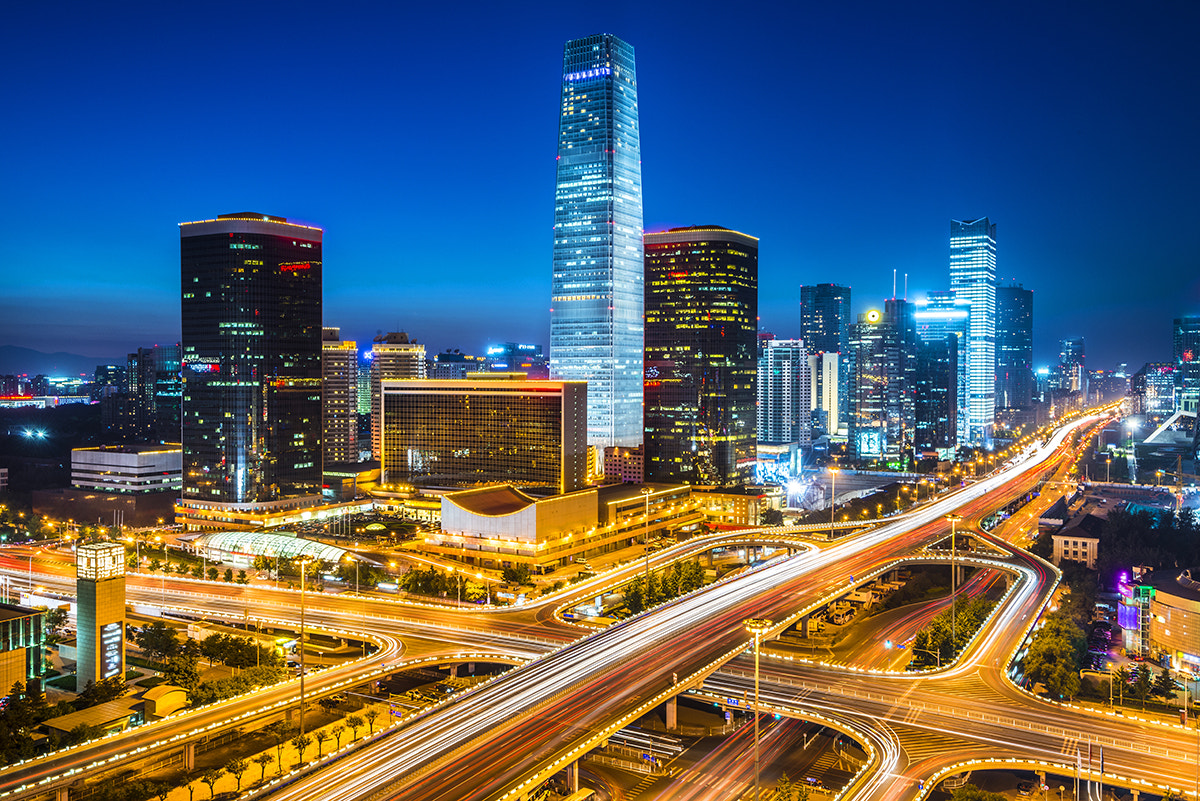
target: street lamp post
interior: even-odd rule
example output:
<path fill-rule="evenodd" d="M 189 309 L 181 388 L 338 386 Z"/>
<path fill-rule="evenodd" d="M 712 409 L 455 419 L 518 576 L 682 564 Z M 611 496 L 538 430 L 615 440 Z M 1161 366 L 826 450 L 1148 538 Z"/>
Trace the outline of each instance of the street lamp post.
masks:
<path fill-rule="evenodd" d="M 1111 456 L 1106 459 L 1106 483 L 1111 483 Z"/>
<path fill-rule="evenodd" d="M 839 469 L 835 467 L 830 467 L 829 471 L 831 475 L 831 519 L 830 540 L 834 540 L 835 510 L 836 512 L 836 476 Z"/>
<path fill-rule="evenodd" d="M 744 626 L 754 637 L 755 671 L 754 683 L 755 687 L 755 696 L 753 713 L 754 721 L 754 753 L 755 801 L 760 801 L 759 727 L 758 722 L 760 705 L 759 690 L 759 664 L 760 646 L 762 635 L 772 627 L 772 621 L 758 618 L 752 618 L 744 621 Z"/>
<path fill-rule="evenodd" d="M 299 734 L 302 739 L 305 732 L 305 723 L 304 719 L 305 705 L 304 699 L 305 691 L 305 677 L 306 669 L 304 644 L 306 623 L 305 614 L 306 573 L 307 559 L 300 559 L 301 574 L 300 635 L 299 641 L 300 671 L 299 704 Z"/>
<path fill-rule="evenodd" d="M 952 586 L 951 601 L 952 623 L 952 654 L 956 652 L 957 648 L 956 623 L 957 580 L 956 559 L 956 525 L 961 519 L 961 515 L 951 514 L 946 516 L 952 525 L 951 550 Z"/>
<path fill-rule="evenodd" d="M 645 607 L 649 609 L 650 601 L 650 570 L 649 525 L 649 499 L 654 490 L 649 487 L 643 487 L 640 491 L 644 498 L 644 536 L 646 581 L 645 590 Z"/>

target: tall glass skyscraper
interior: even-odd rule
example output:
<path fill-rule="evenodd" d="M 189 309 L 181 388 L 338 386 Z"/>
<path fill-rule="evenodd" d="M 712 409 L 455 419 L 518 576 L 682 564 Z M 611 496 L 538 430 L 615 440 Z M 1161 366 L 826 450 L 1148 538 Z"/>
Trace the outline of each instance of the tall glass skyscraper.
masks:
<path fill-rule="evenodd" d="M 964 433 L 968 444 L 986 447 L 991 446 L 995 412 L 996 267 L 996 226 L 986 218 L 967 221 L 951 220 L 949 269 L 951 290 L 956 297 L 971 302 L 966 347 L 959 357 L 964 359 L 967 378 L 965 431 L 960 431 L 960 439 Z"/>
<path fill-rule="evenodd" d="M 322 230 L 257 213 L 241 213 L 181 224 L 183 428 L 184 478 L 182 505 L 189 515 L 200 515 L 220 524 L 223 514 L 318 503 L 321 489 Z"/>
<path fill-rule="evenodd" d="M 602 34 L 569 41 L 564 47 L 556 184 L 550 350 L 550 375 L 554 379 L 587 381 L 589 446 L 636 446 L 642 442 L 643 297 L 642 194 L 636 72 L 633 47 L 613 35 Z"/>
<path fill-rule="evenodd" d="M 997 287 L 996 360 L 996 406 L 1002 409 L 1027 407 L 1032 404 L 1033 388 L 1033 348 L 1033 292 L 1018 285 L 1010 285 Z"/>
<path fill-rule="evenodd" d="M 729 229 L 706 226 L 674 229 L 645 235 L 646 306 L 645 371 L 645 476 L 651 481 L 726 486 L 751 481 L 756 457 L 756 426 L 758 239 Z"/>
<path fill-rule="evenodd" d="M 801 325 L 801 337 L 809 354 L 838 353 L 839 371 L 838 390 L 839 408 L 826 423 L 827 433 L 835 434 L 846 425 L 850 411 L 850 331 L 853 320 L 851 316 L 851 287 L 830 284 L 801 285 L 800 319 Z"/>

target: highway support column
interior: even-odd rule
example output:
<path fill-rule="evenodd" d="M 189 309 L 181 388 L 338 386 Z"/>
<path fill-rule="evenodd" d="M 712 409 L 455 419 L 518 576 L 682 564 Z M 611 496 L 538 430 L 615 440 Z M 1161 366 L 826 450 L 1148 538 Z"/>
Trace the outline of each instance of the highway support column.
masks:
<path fill-rule="evenodd" d="M 183 761 L 185 770 L 189 772 L 195 770 L 195 758 L 196 742 L 189 742 L 184 744 L 183 749 Z"/>
<path fill-rule="evenodd" d="M 570 793 L 575 793 L 579 791 L 579 763 L 578 759 L 571 762 L 566 768 L 567 790 Z"/>
<path fill-rule="evenodd" d="M 55 801 L 69 801 L 69 787 L 60 787 L 55 790 Z"/>
<path fill-rule="evenodd" d="M 666 701 L 665 720 L 666 730 L 671 731 L 676 730 L 678 726 L 677 717 L 677 696 L 674 696 Z"/>

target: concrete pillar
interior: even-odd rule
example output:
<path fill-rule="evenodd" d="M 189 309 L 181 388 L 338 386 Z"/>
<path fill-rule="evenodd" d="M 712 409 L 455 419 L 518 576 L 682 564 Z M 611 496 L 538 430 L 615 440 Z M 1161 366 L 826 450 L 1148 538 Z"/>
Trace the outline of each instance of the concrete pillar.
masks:
<path fill-rule="evenodd" d="M 195 770 L 195 756 L 196 742 L 189 742 L 184 744 L 183 749 L 184 766 L 185 770 L 189 772 Z"/>
<path fill-rule="evenodd" d="M 474 674 L 475 668 L 475 666 L 473 662 L 471 663 L 467 663 L 467 670 L 469 674 Z"/>
<path fill-rule="evenodd" d="M 678 727 L 677 716 L 677 695 L 666 701 L 666 729 L 671 732 Z"/>
<path fill-rule="evenodd" d="M 579 769 L 578 760 L 574 760 L 566 767 L 567 791 L 570 793 L 576 793 L 579 789 Z"/>
<path fill-rule="evenodd" d="M 453 664 L 449 666 L 449 677 L 453 678 L 457 677 L 458 673 L 458 664 Z"/>
<path fill-rule="evenodd" d="M 798 623 L 799 630 L 802 636 L 806 638 L 810 636 L 810 625 L 812 614 L 807 614 L 802 617 Z"/>
<path fill-rule="evenodd" d="M 1140 791 L 1136 789 L 1131 789 L 1132 797 L 1133 801 L 1138 801 L 1140 795 Z"/>
<path fill-rule="evenodd" d="M 55 790 L 55 801 L 69 801 L 69 788 L 65 787 L 60 787 Z"/>
<path fill-rule="evenodd" d="M 707 566 L 708 568 L 712 568 L 714 565 L 714 550 L 710 550 L 706 552 Z"/>

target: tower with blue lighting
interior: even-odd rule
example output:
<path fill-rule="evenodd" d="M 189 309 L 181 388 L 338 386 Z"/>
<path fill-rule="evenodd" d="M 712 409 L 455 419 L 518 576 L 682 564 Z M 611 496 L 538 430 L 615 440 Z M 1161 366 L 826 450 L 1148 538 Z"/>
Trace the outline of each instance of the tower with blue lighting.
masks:
<path fill-rule="evenodd" d="M 587 440 L 590 447 L 635 446 L 642 442 L 643 302 L 642 187 L 636 75 L 633 47 L 612 34 L 601 34 L 568 41 L 564 48 L 555 202 L 550 354 L 550 374 L 553 379 L 587 381 Z"/>
<path fill-rule="evenodd" d="M 951 291 L 956 298 L 967 302 L 969 309 L 965 347 L 959 355 L 965 362 L 966 385 L 965 412 L 965 430 L 959 432 L 960 438 L 972 445 L 991 447 L 995 413 L 996 360 L 996 226 L 985 217 L 966 221 L 951 220 L 949 270 Z"/>

